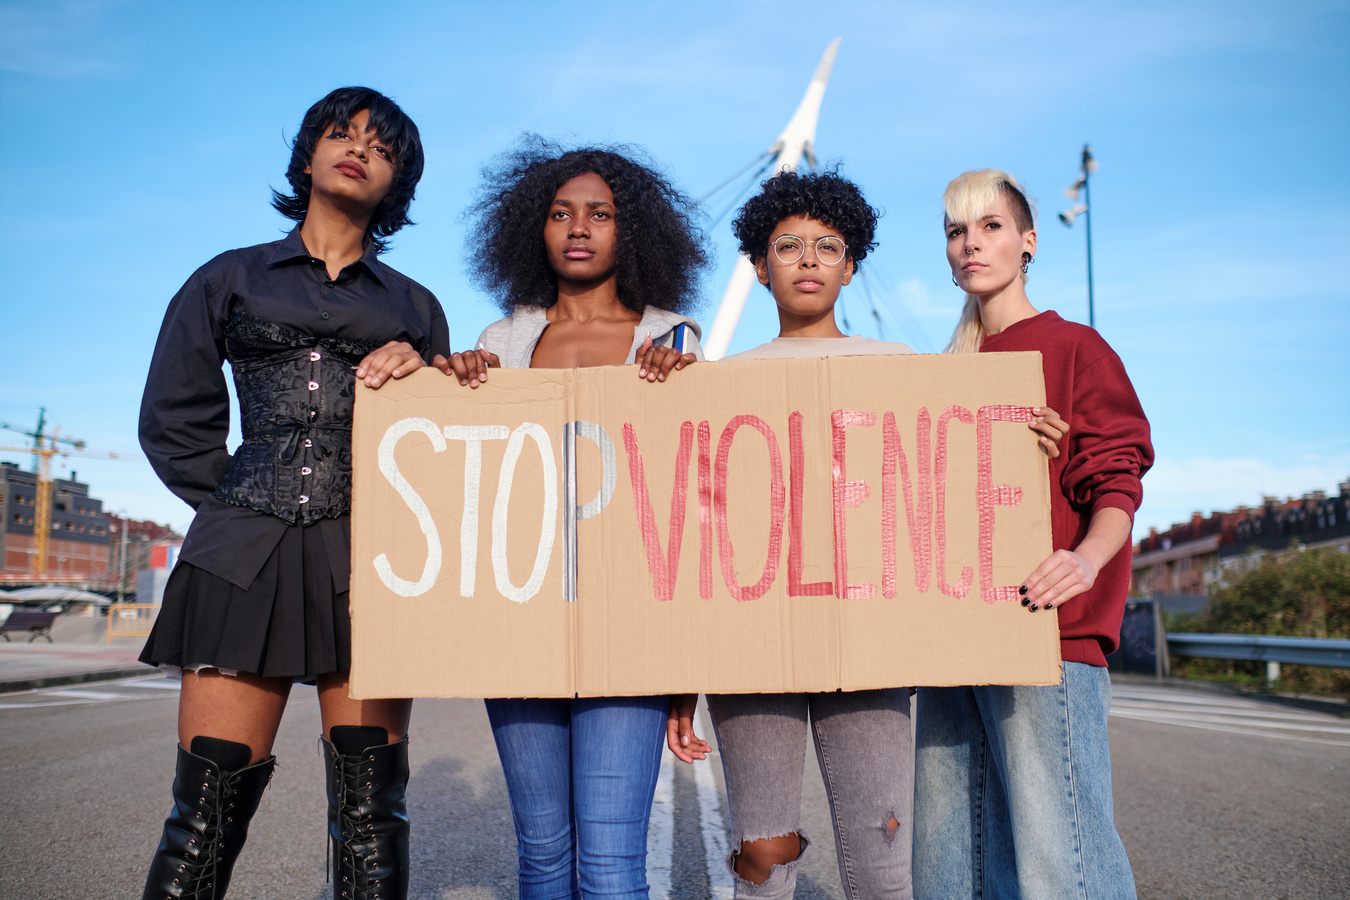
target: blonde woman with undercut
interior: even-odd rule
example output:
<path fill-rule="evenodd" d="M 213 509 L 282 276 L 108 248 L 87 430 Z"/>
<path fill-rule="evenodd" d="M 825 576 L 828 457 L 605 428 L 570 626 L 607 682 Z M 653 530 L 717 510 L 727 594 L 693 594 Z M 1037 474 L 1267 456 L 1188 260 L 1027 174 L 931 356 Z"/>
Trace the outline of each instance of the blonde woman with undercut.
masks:
<path fill-rule="evenodd" d="M 1050 686 L 976 686 L 920 689 L 918 702 L 913 866 L 915 897 L 948 900 L 994 896 L 1030 900 L 1135 898 L 1134 882 L 1128 858 L 1114 825 L 1107 726 L 1111 689 L 1104 657 L 1118 646 L 1130 575 L 1130 532 L 1142 495 L 1140 479 L 1154 461 L 1148 423 L 1120 359 L 1095 330 L 1034 307 L 1026 293 L 1026 276 L 1037 250 L 1034 210 L 1021 184 L 1003 171 L 967 171 L 949 184 L 943 198 L 946 251 L 954 282 L 966 295 L 965 309 L 946 352 L 1038 351 L 1042 354 L 1047 402 L 1072 425 L 1050 463 L 1053 552 L 1020 586 L 1021 604 L 1031 615 L 1057 615 L 1063 663 L 1061 684 Z"/>

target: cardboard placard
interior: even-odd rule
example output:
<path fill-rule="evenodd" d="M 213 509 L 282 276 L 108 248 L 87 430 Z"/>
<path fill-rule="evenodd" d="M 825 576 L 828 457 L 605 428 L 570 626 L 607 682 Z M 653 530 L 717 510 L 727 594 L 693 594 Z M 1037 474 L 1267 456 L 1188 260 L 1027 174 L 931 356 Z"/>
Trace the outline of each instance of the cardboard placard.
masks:
<path fill-rule="evenodd" d="M 1058 683 L 1061 668 L 1056 617 L 1029 615 L 1017 601 L 1017 585 L 1052 551 L 1047 463 L 1026 423 L 1045 397 L 1039 353 L 737 361 L 695 365 L 656 385 L 637 378 L 633 367 L 495 371 L 474 391 L 432 369 L 357 395 L 354 430 L 351 690 L 355 698 L 569 696 L 850 690 L 911 685 Z"/>

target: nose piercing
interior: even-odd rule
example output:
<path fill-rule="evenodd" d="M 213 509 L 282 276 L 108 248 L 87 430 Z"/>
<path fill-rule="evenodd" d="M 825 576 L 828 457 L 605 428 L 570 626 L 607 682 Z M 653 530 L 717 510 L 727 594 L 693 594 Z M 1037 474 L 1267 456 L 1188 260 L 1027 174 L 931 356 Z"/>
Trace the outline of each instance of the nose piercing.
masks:
<path fill-rule="evenodd" d="M 974 252 L 973 248 L 969 248 L 965 251 L 968 256 L 973 254 Z"/>

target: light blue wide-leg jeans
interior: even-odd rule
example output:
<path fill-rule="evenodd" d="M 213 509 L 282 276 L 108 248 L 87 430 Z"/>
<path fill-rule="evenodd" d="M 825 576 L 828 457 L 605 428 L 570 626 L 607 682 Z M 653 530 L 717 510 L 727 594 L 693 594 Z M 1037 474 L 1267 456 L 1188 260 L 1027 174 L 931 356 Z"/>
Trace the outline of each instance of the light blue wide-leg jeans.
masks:
<path fill-rule="evenodd" d="M 646 851 L 648 826 L 668 713 L 668 697 L 560 699 L 505 699 L 485 701 L 506 780 L 518 842 L 520 897 L 524 900 L 578 900 L 595 897 L 647 900 Z"/>
<path fill-rule="evenodd" d="M 1111 692 L 1107 669 L 1065 661 L 1059 686 L 988 686 L 920 689 L 917 701 L 913 880 L 917 900 L 1133 900 L 1136 891 L 1129 861 L 1114 824 L 1107 723 Z"/>

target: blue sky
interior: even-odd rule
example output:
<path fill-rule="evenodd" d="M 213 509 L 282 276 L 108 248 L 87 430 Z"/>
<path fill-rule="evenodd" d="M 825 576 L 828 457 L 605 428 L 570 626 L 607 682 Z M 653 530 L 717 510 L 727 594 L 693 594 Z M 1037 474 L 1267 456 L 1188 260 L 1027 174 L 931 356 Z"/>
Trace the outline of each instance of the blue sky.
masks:
<path fill-rule="evenodd" d="M 1102 166 L 1093 181 L 1097 327 L 1122 356 L 1153 425 L 1158 462 L 1147 478 L 1135 535 L 1204 512 L 1335 485 L 1350 475 L 1350 5 L 1343 3 L 1022 3 L 995 18 L 968 6 L 890 2 L 611 2 L 583 6 L 543 2 L 145 2 L 0 0 L 0 101 L 7 139 L 0 143 L 0 420 L 31 427 L 43 405 L 50 421 L 99 451 L 135 451 L 137 404 L 165 303 L 195 268 L 224 249 L 277 239 L 287 225 L 268 205 L 268 187 L 284 185 L 287 143 L 307 106 L 338 84 L 368 84 L 396 98 L 421 126 L 429 161 L 412 215 L 420 224 L 399 235 L 385 260 L 435 290 L 446 309 L 455 347 L 467 346 L 497 313 L 471 286 L 464 222 L 480 166 L 526 130 L 567 141 L 639 144 L 691 195 L 701 196 L 764 150 L 783 128 L 829 40 L 843 38 L 818 125 L 817 146 L 885 210 L 867 283 L 883 304 L 884 337 L 932 352 L 946 342 L 961 302 L 945 264 L 939 198 L 948 179 L 969 168 L 999 166 L 1020 176 L 1041 204 L 1040 248 L 1028 292 L 1034 304 L 1086 322 L 1083 230 L 1056 221 L 1083 142 L 1091 142 Z M 107 508 L 185 528 L 191 512 L 159 485 L 145 462 L 60 459 L 57 472 L 77 471 Z M 726 219 L 710 232 L 719 264 L 707 280 L 702 321 L 709 324 L 735 257 Z M 731 350 L 759 344 L 777 331 L 767 293 L 755 291 Z M 851 330 L 876 337 L 860 283 L 844 293 Z M 0 445 L 23 437 L 0 431 Z"/>

